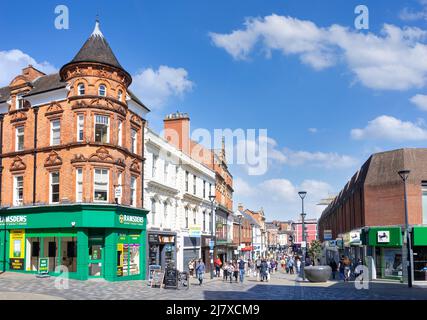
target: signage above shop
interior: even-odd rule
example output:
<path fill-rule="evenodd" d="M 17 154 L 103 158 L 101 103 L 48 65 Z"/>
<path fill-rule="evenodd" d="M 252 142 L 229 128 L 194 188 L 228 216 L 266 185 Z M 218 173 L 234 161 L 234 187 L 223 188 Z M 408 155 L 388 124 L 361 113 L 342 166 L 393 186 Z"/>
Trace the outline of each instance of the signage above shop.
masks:
<path fill-rule="evenodd" d="M 200 226 L 198 225 L 192 225 L 191 227 L 190 225 L 189 232 L 189 236 L 192 237 L 197 237 L 197 238 L 201 237 L 202 231 Z"/>
<path fill-rule="evenodd" d="M 27 225 L 27 216 L 25 215 L 17 215 L 15 216 L 6 216 L 6 224 L 9 225 L 19 226 L 23 226 Z M 4 225 L 5 219 L 5 217 L 3 216 L 1 217 L 0 218 L 0 225 Z"/>
<path fill-rule="evenodd" d="M 175 243 L 175 236 L 171 235 L 160 235 L 158 236 L 159 242 L 159 243 L 163 244 L 168 243 Z"/>
<path fill-rule="evenodd" d="M 324 239 L 325 241 L 332 240 L 332 230 L 324 230 Z"/>
<path fill-rule="evenodd" d="M 389 243 L 390 241 L 390 231 L 377 231 L 377 242 L 380 243 Z"/>
<path fill-rule="evenodd" d="M 357 230 L 358 231 L 354 231 L 350 232 L 350 245 L 360 245 L 361 243 L 361 231 Z"/>
<path fill-rule="evenodd" d="M 121 214 L 119 217 L 119 220 L 120 224 L 131 225 L 143 225 L 144 223 L 144 219 L 143 217 L 130 215 Z"/>

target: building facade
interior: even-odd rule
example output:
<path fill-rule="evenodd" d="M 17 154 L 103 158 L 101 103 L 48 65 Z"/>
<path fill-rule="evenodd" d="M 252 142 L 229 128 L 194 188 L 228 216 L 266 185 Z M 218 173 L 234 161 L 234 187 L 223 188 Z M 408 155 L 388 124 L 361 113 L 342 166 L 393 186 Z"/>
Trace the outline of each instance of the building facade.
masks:
<path fill-rule="evenodd" d="M 0 267 L 4 270 L 27 272 L 38 272 L 40 258 L 47 259 L 49 272 L 54 275 L 68 269 L 70 277 L 83 280 L 93 276 L 113 280 L 145 279 L 146 223 L 146 211 L 143 204 L 144 118 L 149 110 L 128 90 L 132 79 L 128 72 L 121 66 L 100 30 L 97 22 L 94 31 L 74 58 L 60 69 L 59 73 L 47 75 L 31 66 L 24 69 L 21 75 L 14 78 L 8 87 L 0 88 L 0 185 L 1 225 Z"/>
<path fill-rule="evenodd" d="M 373 154 L 350 180 L 335 199 L 324 211 L 319 221 L 319 234 L 327 249 L 326 254 L 333 255 L 334 250 L 347 255 L 354 259 L 361 258 L 370 269 L 372 277 L 396 279 L 406 278 L 406 268 L 401 267 L 406 264 L 406 256 L 403 232 L 405 221 L 404 196 L 404 187 L 403 182 L 398 172 L 404 169 L 411 170 L 407 183 L 408 217 L 410 227 L 414 253 L 414 274 L 415 280 L 425 280 L 425 273 L 423 269 L 427 262 L 427 164 L 427 149 L 401 149 Z"/>

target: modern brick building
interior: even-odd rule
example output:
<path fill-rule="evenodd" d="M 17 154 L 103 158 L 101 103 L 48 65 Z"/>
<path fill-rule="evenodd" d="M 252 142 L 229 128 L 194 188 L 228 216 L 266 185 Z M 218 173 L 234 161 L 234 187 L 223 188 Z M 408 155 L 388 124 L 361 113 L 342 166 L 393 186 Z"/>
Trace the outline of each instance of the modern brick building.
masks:
<path fill-rule="evenodd" d="M 17 75 L 6 88 L 0 88 L 0 213 L 2 225 L 0 255 L 1 269 L 26 272 L 37 272 L 40 257 L 48 260 L 50 274 L 57 274 L 60 269 L 68 268 L 70 277 L 84 280 L 90 277 L 103 277 L 109 280 L 140 279 L 145 278 L 146 226 L 146 212 L 143 208 L 144 117 L 149 110 L 128 89 L 132 79 L 128 72 L 121 66 L 100 30 L 97 21 L 94 31 L 74 58 L 60 69 L 59 73 L 47 75 L 31 66 L 24 69 L 21 75 Z"/>
<path fill-rule="evenodd" d="M 415 256 L 415 280 L 425 279 L 425 272 L 421 271 L 427 263 L 427 149 L 400 149 L 391 151 L 373 154 L 354 175 L 334 200 L 324 211 L 319 221 L 319 233 L 321 240 L 325 241 L 325 234 L 332 234 L 341 252 L 355 258 L 368 258 L 375 272 L 374 276 L 401 279 L 405 270 L 402 266 L 407 256 L 402 253 L 402 245 L 403 241 L 402 232 L 405 221 L 404 198 L 404 184 L 398 172 L 404 169 L 411 170 L 407 182 L 408 218 L 412 231 Z M 335 251 L 333 244 L 330 251 Z"/>

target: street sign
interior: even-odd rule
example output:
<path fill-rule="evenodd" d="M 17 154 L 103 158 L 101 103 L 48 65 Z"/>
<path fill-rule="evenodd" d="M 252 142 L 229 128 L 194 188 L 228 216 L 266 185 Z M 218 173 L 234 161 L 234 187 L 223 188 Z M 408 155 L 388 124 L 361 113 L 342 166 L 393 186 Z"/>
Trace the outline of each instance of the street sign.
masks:
<path fill-rule="evenodd" d="M 210 250 L 213 250 L 214 248 L 215 243 L 214 240 L 210 240 L 209 243 Z"/>
<path fill-rule="evenodd" d="M 115 198 L 120 198 L 122 195 L 122 188 L 121 186 L 117 186 L 115 189 Z"/>
<path fill-rule="evenodd" d="M 307 245 L 306 241 L 302 241 L 301 244 L 301 248 L 306 248 L 307 246 Z"/>
<path fill-rule="evenodd" d="M 332 240 L 332 230 L 324 230 L 324 239 L 325 241 Z"/>

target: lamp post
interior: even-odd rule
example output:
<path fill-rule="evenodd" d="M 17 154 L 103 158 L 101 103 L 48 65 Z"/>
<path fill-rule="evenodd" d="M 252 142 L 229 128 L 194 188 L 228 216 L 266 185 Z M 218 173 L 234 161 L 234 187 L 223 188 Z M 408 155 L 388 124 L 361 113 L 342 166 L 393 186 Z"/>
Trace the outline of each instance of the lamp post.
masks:
<path fill-rule="evenodd" d="M 405 234 L 407 245 L 407 261 L 408 283 L 408 287 L 410 288 L 412 287 L 413 277 L 413 255 L 412 250 L 411 237 L 408 219 L 407 192 L 406 183 L 410 173 L 410 170 L 402 170 L 398 172 L 398 173 L 404 183 L 404 196 L 405 218 Z M 402 245 L 402 259 L 404 255 L 404 248 Z M 402 267 L 403 265 L 403 258 L 402 260 Z"/>
<path fill-rule="evenodd" d="M 254 223 L 249 224 L 251 225 L 252 241 L 251 256 L 251 260 L 254 260 Z"/>
<path fill-rule="evenodd" d="M 236 214 L 237 217 L 239 221 L 239 235 L 238 252 L 238 259 L 241 255 L 241 234 L 242 218 L 243 216 L 241 212 L 239 210 Z"/>
<path fill-rule="evenodd" d="M 304 248 L 302 245 L 302 259 L 301 264 L 300 277 L 304 280 L 305 280 L 305 276 L 304 271 L 306 255 L 306 250 L 307 242 L 306 244 L 305 224 L 305 217 L 306 215 L 304 211 L 304 199 L 306 196 L 307 192 L 303 191 L 301 191 L 298 193 L 302 201 L 302 211 L 301 215 L 302 221 L 302 244 L 304 244 Z"/>
<path fill-rule="evenodd" d="M 211 242 L 213 239 L 214 243 L 214 246 L 212 250 L 210 247 L 210 278 L 213 279 L 214 275 L 214 252 L 216 245 L 216 235 L 214 234 L 216 231 L 216 227 L 214 213 L 214 203 L 216 196 L 214 195 L 210 195 L 209 198 L 211 202 L 212 221 L 211 238 Z"/>

